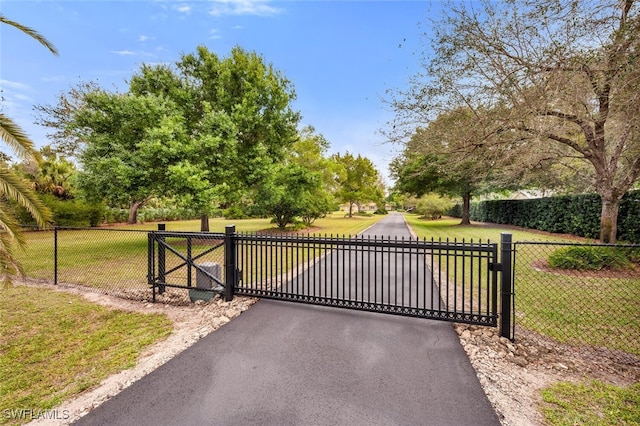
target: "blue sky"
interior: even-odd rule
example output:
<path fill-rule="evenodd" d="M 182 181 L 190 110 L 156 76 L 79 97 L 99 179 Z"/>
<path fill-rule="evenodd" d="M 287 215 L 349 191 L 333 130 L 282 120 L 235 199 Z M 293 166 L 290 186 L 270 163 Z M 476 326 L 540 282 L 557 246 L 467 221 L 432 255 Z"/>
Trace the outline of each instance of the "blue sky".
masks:
<path fill-rule="evenodd" d="M 371 158 L 388 182 L 388 164 L 400 147 L 386 143 L 380 131 L 394 114 L 382 100 L 386 91 L 406 88 L 410 77 L 419 71 L 420 52 L 427 45 L 422 35 L 434 4 L 428 1 L 263 1 L 246 0 L 198 1 L 125 0 L 97 1 L 57 1 L 1 0 L 0 10 L 7 18 L 36 29 L 57 46 L 61 56 L 55 57 L 33 39 L 6 25 L 0 27 L 0 86 L 3 92 L 2 110 L 17 121 L 39 147 L 49 143 L 46 137 L 47 129 L 35 125 L 34 105 L 55 104 L 58 95 L 81 81 L 94 81 L 107 90 L 126 91 L 128 78 L 144 63 L 175 63 L 181 54 L 193 52 L 201 44 L 224 57 L 235 44 L 257 52 L 293 82 L 297 95 L 294 107 L 302 113 L 302 125 L 312 125 L 330 141 L 332 152 L 351 152 Z"/>

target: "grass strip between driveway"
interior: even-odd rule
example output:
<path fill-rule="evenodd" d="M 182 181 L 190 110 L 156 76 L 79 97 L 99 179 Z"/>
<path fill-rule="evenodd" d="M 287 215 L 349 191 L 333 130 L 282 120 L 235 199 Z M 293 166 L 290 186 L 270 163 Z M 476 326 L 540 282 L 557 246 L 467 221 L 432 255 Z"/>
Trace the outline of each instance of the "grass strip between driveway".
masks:
<path fill-rule="evenodd" d="M 0 396 L 0 424 L 19 424 L 28 420 L 16 418 L 6 414 L 13 412 L 35 412 L 51 409 L 62 402 L 99 383 L 109 375 L 134 366 L 140 353 L 144 348 L 169 335 L 172 330 L 171 320 L 164 315 L 134 313 L 111 309 L 91 303 L 75 295 L 34 287 L 15 286 L 0 291 Z"/>

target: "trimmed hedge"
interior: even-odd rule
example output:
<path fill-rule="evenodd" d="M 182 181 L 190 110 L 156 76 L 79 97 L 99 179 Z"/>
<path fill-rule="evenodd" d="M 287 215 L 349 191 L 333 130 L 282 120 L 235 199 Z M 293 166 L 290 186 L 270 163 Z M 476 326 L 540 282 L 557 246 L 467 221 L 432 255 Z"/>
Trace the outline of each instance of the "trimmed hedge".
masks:
<path fill-rule="evenodd" d="M 524 200 L 489 200 L 471 204 L 470 217 L 475 221 L 513 225 L 555 233 L 565 233 L 595 239 L 599 238 L 601 205 L 601 200 L 599 194 L 579 194 Z M 631 191 L 624 196 L 621 202 L 618 219 L 618 240 L 633 243 L 640 243 L 640 191 Z M 461 207 L 457 206 L 449 211 L 449 215 L 456 217 L 461 217 Z"/>

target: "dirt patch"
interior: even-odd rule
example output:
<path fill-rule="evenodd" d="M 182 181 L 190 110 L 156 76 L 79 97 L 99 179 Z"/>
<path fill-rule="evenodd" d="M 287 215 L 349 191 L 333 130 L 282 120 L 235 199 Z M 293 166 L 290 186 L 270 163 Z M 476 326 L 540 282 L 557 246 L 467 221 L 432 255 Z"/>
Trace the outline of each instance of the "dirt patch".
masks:
<path fill-rule="evenodd" d="M 539 425 L 545 424 L 537 406 L 542 402 L 540 392 L 543 388 L 560 381 L 580 382 L 595 379 L 620 386 L 627 386 L 640 381 L 640 359 L 629 355 L 608 351 L 601 353 L 594 352 L 592 348 L 582 349 L 559 344 L 543 336 L 527 331 L 518 330 L 516 343 L 500 337 L 497 328 L 463 325 L 455 325 L 461 342 L 467 353 L 480 381 L 502 424 L 506 426 Z"/>

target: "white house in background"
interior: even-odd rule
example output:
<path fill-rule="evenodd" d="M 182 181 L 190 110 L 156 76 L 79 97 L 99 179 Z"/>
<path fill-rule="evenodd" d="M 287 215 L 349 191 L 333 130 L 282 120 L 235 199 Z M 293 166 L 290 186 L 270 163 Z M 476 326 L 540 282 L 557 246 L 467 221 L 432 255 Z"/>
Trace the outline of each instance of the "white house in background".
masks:
<path fill-rule="evenodd" d="M 352 211 L 353 213 L 364 212 L 374 213 L 377 209 L 377 204 L 372 202 L 368 202 L 370 203 L 362 203 L 359 208 L 357 204 L 354 204 L 353 207 Z M 345 203 L 340 205 L 340 211 L 349 213 L 349 203 Z"/>
<path fill-rule="evenodd" d="M 520 190 L 512 192 L 507 195 L 498 193 L 484 194 L 479 196 L 478 198 L 480 201 L 493 200 L 505 200 L 503 199 L 517 200 L 536 199 L 540 198 L 549 197 L 553 195 L 553 191 L 545 190 L 539 190 L 534 189 L 530 190 Z"/>
<path fill-rule="evenodd" d="M 552 195 L 552 191 L 538 190 L 520 190 L 511 194 L 508 199 L 520 200 L 531 199 L 536 199 L 541 198 L 548 197 Z"/>

